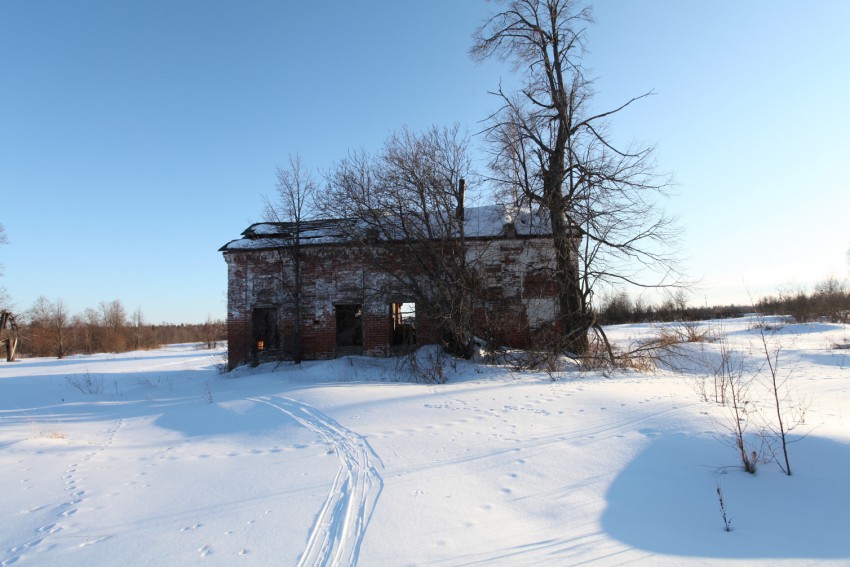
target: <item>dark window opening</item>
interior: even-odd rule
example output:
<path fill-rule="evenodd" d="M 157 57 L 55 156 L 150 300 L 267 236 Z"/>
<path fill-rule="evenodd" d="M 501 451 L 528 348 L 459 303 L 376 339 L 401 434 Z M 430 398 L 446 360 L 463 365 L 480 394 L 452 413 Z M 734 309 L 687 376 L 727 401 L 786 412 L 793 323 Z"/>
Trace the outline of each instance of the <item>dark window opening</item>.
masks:
<path fill-rule="evenodd" d="M 261 352 L 278 348 L 280 339 L 278 331 L 277 318 L 277 308 L 253 308 L 252 323 L 253 349 L 256 352 Z"/>
<path fill-rule="evenodd" d="M 362 322 L 362 314 L 361 305 L 335 305 L 336 319 L 336 337 L 337 347 L 362 347 L 363 343 Z"/>
<path fill-rule="evenodd" d="M 416 308 L 415 303 L 409 302 L 407 303 L 391 303 L 391 346 L 407 346 L 416 344 Z"/>

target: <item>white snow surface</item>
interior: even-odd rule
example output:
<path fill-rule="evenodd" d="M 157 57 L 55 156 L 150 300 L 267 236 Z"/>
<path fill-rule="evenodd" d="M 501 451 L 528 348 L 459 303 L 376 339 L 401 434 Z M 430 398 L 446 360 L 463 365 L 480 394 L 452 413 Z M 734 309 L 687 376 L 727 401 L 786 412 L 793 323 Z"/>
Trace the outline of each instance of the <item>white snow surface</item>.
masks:
<path fill-rule="evenodd" d="M 444 359 L 445 385 L 413 383 L 398 359 L 348 358 L 290 366 L 265 365 L 221 375 L 215 370 L 222 351 L 201 350 L 199 345 L 175 345 L 152 351 L 0 363 L 0 565 L 771 565 L 850 565 L 850 350 L 835 347 L 848 343 L 850 329 L 836 324 L 787 325 L 767 335 L 771 346 L 781 346 L 779 375 L 786 380 L 788 402 L 801 401 L 808 410 L 788 449 L 793 474 L 785 477 L 775 463 L 760 463 L 756 476 L 743 473 L 729 434 L 727 408 L 702 400 L 703 384 L 713 387 L 713 379 L 698 361 L 718 356 L 720 343 L 690 343 L 680 348 L 678 370 L 595 372 L 568 370 L 552 375 Z M 702 323 L 744 356 L 745 372 L 757 372 L 763 357 L 753 319 Z M 657 325 L 625 325 L 606 329 L 620 347 L 659 332 Z M 753 405 L 770 415 L 761 373 L 752 389 Z M 719 484 L 733 530 L 724 532 L 717 494 Z M 748 439 L 758 447 L 753 420 Z"/>

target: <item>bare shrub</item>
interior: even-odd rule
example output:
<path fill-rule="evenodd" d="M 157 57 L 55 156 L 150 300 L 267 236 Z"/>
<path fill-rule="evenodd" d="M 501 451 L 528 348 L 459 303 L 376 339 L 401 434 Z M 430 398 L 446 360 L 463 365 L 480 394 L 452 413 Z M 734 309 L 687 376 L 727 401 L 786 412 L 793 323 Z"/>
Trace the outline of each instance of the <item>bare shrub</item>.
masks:
<path fill-rule="evenodd" d="M 660 327 L 657 339 L 660 345 L 668 345 L 684 343 L 715 342 L 717 338 L 714 332 L 710 327 L 694 322 L 681 322 L 676 325 Z"/>
<path fill-rule="evenodd" d="M 607 370 L 613 368 L 617 363 L 612 347 L 600 327 L 594 327 L 595 332 L 590 337 L 588 343 L 588 347 L 586 351 L 579 361 L 583 370 Z"/>
<path fill-rule="evenodd" d="M 31 430 L 30 438 L 36 438 L 58 440 L 67 438 L 67 434 L 59 429 L 58 421 L 52 413 L 49 414 L 36 416 L 32 415 L 26 418 Z"/>
<path fill-rule="evenodd" d="M 531 339 L 526 347 L 522 349 L 503 346 L 492 346 L 494 342 L 486 341 L 490 348 L 482 348 L 481 352 L 487 363 L 506 366 L 513 371 L 546 372 L 552 381 L 557 381 L 563 372 L 581 365 L 584 357 L 578 358 L 566 354 L 566 342 L 562 334 L 553 327 L 548 325 L 531 332 Z"/>
<path fill-rule="evenodd" d="M 750 325 L 749 330 L 774 333 L 784 328 L 789 322 L 786 318 L 780 317 L 770 321 L 767 320 L 763 317 L 759 316 L 754 323 Z"/>
<path fill-rule="evenodd" d="M 211 386 L 209 381 L 204 381 L 203 386 L 203 397 L 206 402 L 210 404 L 214 402 Z"/>
<path fill-rule="evenodd" d="M 809 402 L 792 397 L 790 391 L 790 380 L 794 367 L 785 372 L 780 372 L 780 354 L 782 350 L 782 343 L 769 340 L 764 325 L 759 330 L 760 345 L 764 358 L 764 364 L 758 373 L 765 377 L 765 385 L 770 395 L 771 405 L 770 415 L 764 415 L 765 426 L 766 448 L 783 473 L 789 476 L 792 474 L 788 452 L 788 446 L 791 442 L 788 437 L 789 433 L 805 422 L 805 417 Z"/>
<path fill-rule="evenodd" d="M 701 349 L 699 357 L 691 358 L 708 372 L 713 381 L 713 392 L 709 393 L 706 380 L 700 381 L 700 393 L 703 401 L 713 401 L 725 410 L 726 418 L 717 421 L 721 426 L 732 434 L 733 440 L 732 444 L 738 454 L 745 471 L 755 475 L 759 453 L 751 448 L 748 443 L 748 432 L 753 418 L 757 413 L 756 406 L 752 401 L 751 390 L 753 374 L 745 371 L 744 364 L 745 360 L 744 353 L 730 347 L 725 335 L 721 335 L 719 341 L 719 349 L 714 353 Z"/>
<path fill-rule="evenodd" d="M 70 385 L 82 393 L 88 395 L 98 395 L 103 394 L 104 390 L 103 381 L 103 377 L 93 375 L 86 371 L 83 375 L 67 376 L 65 381 Z"/>
<path fill-rule="evenodd" d="M 526 350 L 502 347 L 485 350 L 485 358 L 488 364 L 503 365 L 513 371 L 535 370 L 537 367 L 533 355 L 529 355 Z"/>
<path fill-rule="evenodd" d="M 699 323 L 682 322 L 675 325 L 666 325 L 659 328 L 655 336 L 639 342 L 635 348 L 622 353 L 618 353 L 615 357 L 619 366 L 633 368 L 644 371 L 649 371 L 659 368 L 664 368 L 677 372 L 685 373 L 694 368 L 714 367 L 706 362 L 703 349 L 696 350 L 694 346 L 704 343 L 716 342 L 723 332 Z"/>
<path fill-rule="evenodd" d="M 567 357 L 564 353 L 567 347 L 566 338 L 549 325 L 534 332 L 529 346 L 524 352 L 525 369 L 543 371 L 547 373 L 553 381 L 557 379 L 557 374 L 565 370 Z"/>
<path fill-rule="evenodd" d="M 745 436 L 750 420 L 751 413 L 754 409 L 750 399 L 750 392 L 751 380 L 743 371 L 743 358 L 739 353 L 735 354 L 725 343 L 721 345 L 721 366 L 715 370 L 715 391 L 720 391 L 721 402 L 728 411 L 729 418 L 727 427 L 732 431 L 739 454 L 745 471 L 751 474 L 756 473 L 757 454 L 755 450 L 749 450 L 746 445 Z"/>
<path fill-rule="evenodd" d="M 637 370 L 643 372 L 651 372 L 657 368 L 655 354 L 652 349 L 647 350 L 639 347 L 629 351 L 623 351 L 609 344 L 604 337 L 597 334 L 591 340 L 586 355 L 580 361 L 582 370 L 594 370 L 606 372 L 616 368 Z"/>
<path fill-rule="evenodd" d="M 228 353 L 229 352 L 225 351 L 217 356 L 214 364 L 217 374 L 222 375 L 226 374 L 229 370 L 228 357 Z"/>
<path fill-rule="evenodd" d="M 731 520 L 728 516 L 726 509 L 725 502 L 719 481 L 716 485 L 716 493 L 718 497 L 720 513 L 724 524 L 724 531 L 728 532 L 732 531 Z"/>
<path fill-rule="evenodd" d="M 699 380 L 698 391 L 704 401 L 712 401 L 725 409 L 726 419 L 720 424 L 732 434 L 735 446 L 745 471 L 754 475 L 759 460 L 764 463 L 775 462 L 786 475 L 791 474 L 788 446 L 791 441 L 788 436 L 791 431 L 804 423 L 808 402 L 791 395 L 789 380 L 793 372 L 793 367 L 786 371 L 780 371 L 780 356 L 783 346 L 771 333 L 776 332 L 775 323 L 759 318 L 750 329 L 758 332 L 759 345 L 753 367 L 745 368 L 745 352 L 730 347 L 725 336 L 721 334 L 719 350 L 701 350 L 702 360 L 697 362 L 710 373 L 708 379 Z M 766 403 L 761 406 L 755 402 L 751 392 L 754 387 L 763 388 L 767 395 Z M 750 426 L 757 428 L 755 434 L 760 443 L 758 452 L 749 446 L 747 440 Z"/>
<path fill-rule="evenodd" d="M 412 382 L 416 383 L 433 384 L 444 384 L 449 380 L 445 370 L 449 356 L 441 349 L 426 347 L 399 358 L 398 370 L 408 372 Z"/>
<path fill-rule="evenodd" d="M 615 360 L 618 367 L 636 370 L 642 372 L 651 372 L 657 369 L 657 360 L 653 357 L 648 355 L 647 351 L 640 351 L 636 352 L 626 352 L 619 354 L 615 354 Z"/>

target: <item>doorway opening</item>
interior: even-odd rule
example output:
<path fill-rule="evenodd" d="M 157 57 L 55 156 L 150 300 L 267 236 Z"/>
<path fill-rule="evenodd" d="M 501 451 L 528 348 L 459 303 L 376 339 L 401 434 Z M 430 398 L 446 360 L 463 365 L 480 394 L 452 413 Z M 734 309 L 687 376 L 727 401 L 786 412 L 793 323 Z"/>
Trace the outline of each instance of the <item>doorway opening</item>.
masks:
<path fill-rule="evenodd" d="M 280 339 L 278 331 L 277 316 L 277 308 L 254 308 L 252 315 L 252 333 L 253 343 L 252 347 L 253 351 L 259 354 L 270 350 L 274 350 L 278 348 Z"/>
<path fill-rule="evenodd" d="M 363 347 L 362 319 L 362 312 L 361 305 L 357 304 L 335 305 L 336 325 L 336 346 L 340 348 Z"/>

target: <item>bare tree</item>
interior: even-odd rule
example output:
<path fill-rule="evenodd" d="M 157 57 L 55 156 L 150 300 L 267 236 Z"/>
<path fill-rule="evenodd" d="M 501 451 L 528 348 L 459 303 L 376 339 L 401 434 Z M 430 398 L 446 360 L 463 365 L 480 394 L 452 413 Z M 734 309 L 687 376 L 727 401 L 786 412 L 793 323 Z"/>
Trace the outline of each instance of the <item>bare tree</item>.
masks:
<path fill-rule="evenodd" d="M 11 299 L 5 287 L 0 284 L 0 311 L 5 310 L 11 310 Z M 8 240 L 4 226 L 0 222 L 0 245 L 4 244 L 8 244 Z M 3 276 L 3 264 L 0 262 L 0 276 Z"/>
<path fill-rule="evenodd" d="M 621 291 L 609 296 L 605 297 L 601 307 L 598 311 L 600 321 L 605 324 L 621 324 L 634 321 L 634 305 L 630 297 L 626 292 Z"/>
<path fill-rule="evenodd" d="M 132 324 L 132 332 L 133 350 L 138 350 L 144 347 L 143 337 L 145 322 L 141 307 L 137 307 L 137 309 L 133 312 L 131 324 Z"/>
<path fill-rule="evenodd" d="M 523 70 L 524 86 L 516 93 L 496 91 L 502 105 L 491 117 L 485 131 L 492 150 L 491 170 L 503 196 L 545 208 L 549 215 L 557 261 L 555 278 L 559 287 L 559 316 L 565 332 L 565 348 L 580 355 L 588 351 L 588 329 L 598 327 L 591 304 L 596 283 L 627 283 L 646 286 L 668 284 L 674 265 L 673 258 L 663 250 L 671 235 L 671 222 L 657 207 L 654 199 L 670 182 L 654 173 L 650 147 L 617 147 L 608 131 L 609 118 L 652 93 L 646 92 L 609 111 L 595 112 L 590 108 L 594 93 L 582 61 L 586 26 L 593 21 L 590 8 L 580 8 L 575 0 L 502 0 L 503 10 L 489 18 L 475 33 L 471 54 L 476 61 L 496 56 Z M 647 267 L 658 275 L 649 283 L 638 276 Z M 577 236 L 583 236 L 581 246 L 576 246 Z"/>
<path fill-rule="evenodd" d="M 19 332 L 16 317 L 10 311 L 0 310 L 0 343 L 6 348 L 6 362 L 15 362 L 17 348 L 19 343 Z"/>
<path fill-rule="evenodd" d="M 49 300 L 44 296 L 39 296 L 31 307 L 24 313 L 27 321 L 27 333 L 25 338 L 29 345 L 30 350 L 34 356 L 49 356 L 51 353 L 50 340 L 49 336 L 50 332 L 50 321 L 52 306 Z"/>
<path fill-rule="evenodd" d="M 850 294 L 848 294 L 847 284 L 846 280 L 841 280 L 832 275 L 815 284 L 812 299 L 814 312 L 819 316 L 824 317 L 833 322 L 842 322 L 846 323 L 848 319 L 848 310 L 850 310 Z"/>
<path fill-rule="evenodd" d="M 102 318 L 100 312 L 92 308 L 86 308 L 83 314 L 75 317 L 74 325 L 78 332 L 78 343 L 86 354 L 92 354 L 100 351 L 103 340 L 103 327 Z"/>
<path fill-rule="evenodd" d="M 10 310 L 12 301 L 10 296 L 8 292 L 4 286 L 0 285 L 0 310 Z"/>
<path fill-rule="evenodd" d="M 46 297 L 40 295 L 29 311 L 30 328 L 30 339 L 33 351 L 39 356 L 50 355 L 62 358 L 70 352 L 71 348 L 69 343 L 72 318 L 66 304 L 60 299 L 54 303 L 49 301 Z"/>
<path fill-rule="evenodd" d="M 54 335 L 55 347 L 55 353 L 58 358 L 62 358 L 67 355 L 70 349 L 68 342 L 71 323 L 71 315 L 66 305 L 62 299 L 58 299 L 52 306 L 50 324 Z"/>
<path fill-rule="evenodd" d="M 282 236 L 282 245 L 274 251 L 280 256 L 276 265 L 280 268 L 273 275 L 282 288 L 289 292 L 294 306 L 294 326 L 291 343 L 288 347 L 296 364 L 302 361 L 302 332 L 303 301 L 302 236 L 304 222 L 315 214 L 318 186 L 302 162 L 300 155 L 290 156 L 286 168 L 278 167 L 275 194 L 272 198 L 266 197 L 265 204 L 264 219 L 269 222 L 292 224 L 292 230 Z"/>
<path fill-rule="evenodd" d="M 17 351 L 27 356 L 52 356 L 63 357 L 76 352 L 87 354 L 102 352 L 118 352 L 133 349 L 155 348 L 160 344 L 183 343 L 197 341 L 201 336 L 209 345 L 224 339 L 224 323 L 210 318 L 203 324 L 169 324 L 151 325 L 146 323 L 140 309 L 134 311 L 129 321 L 121 301 L 100 302 L 98 309 L 87 308 L 83 313 L 72 315 L 62 299 L 53 302 L 41 295 L 21 318 L 8 311 L 0 310 L 0 349 L 5 346 L 7 359 L 11 362 Z"/>
<path fill-rule="evenodd" d="M 126 310 L 120 300 L 117 299 L 110 302 L 100 302 L 99 307 L 105 332 L 103 348 L 110 352 L 120 352 L 124 350 L 126 343 L 126 339 L 124 333 L 127 322 Z"/>
<path fill-rule="evenodd" d="M 0 244 L 8 244 L 8 238 L 5 233 L 5 229 L 1 222 L 0 225 Z M 3 274 L 2 268 L 2 264 L 0 264 L 0 276 L 4 275 Z"/>
<path fill-rule="evenodd" d="M 225 323 L 220 320 L 216 320 L 209 314 L 205 322 L 198 326 L 198 337 L 206 349 L 213 349 L 217 348 L 219 342 L 224 332 Z"/>
<path fill-rule="evenodd" d="M 356 152 L 337 164 L 329 176 L 329 190 L 321 206 L 328 216 L 354 219 L 358 231 L 365 235 L 366 260 L 387 277 L 386 287 L 403 290 L 436 326 L 439 337 L 451 352 L 467 357 L 471 355 L 473 343 L 473 291 L 478 281 L 476 270 L 468 255 L 464 225 L 464 203 L 467 187 L 474 178 L 469 153 L 468 137 L 456 125 L 449 128 L 433 127 L 421 133 L 412 132 L 406 128 L 391 135 L 376 156 Z"/>
<path fill-rule="evenodd" d="M 791 315 L 795 321 L 801 323 L 821 318 L 834 322 L 847 323 L 850 319 L 850 294 L 848 290 L 847 281 L 830 276 L 815 284 L 813 292 L 809 293 L 806 288 L 799 284 L 793 283 L 787 284 L 779 288 L 778 296 L 772 296 L 762 297 L 755 306 L 764 313 L 770 313 L 778 315 Z"/>

